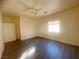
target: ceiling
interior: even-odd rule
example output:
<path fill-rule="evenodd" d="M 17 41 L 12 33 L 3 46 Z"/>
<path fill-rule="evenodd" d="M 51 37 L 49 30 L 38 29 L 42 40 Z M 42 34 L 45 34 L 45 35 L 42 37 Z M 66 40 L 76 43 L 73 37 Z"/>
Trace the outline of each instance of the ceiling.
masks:
<path fill-rule="evenodd" d="M 4 13 L 9 14 L 21 16 L 25 16 L 36 17 L 45 16 L 56 13 L 60 11 L 64 10 L 73 6 L 77 5 L 79 1 L 77 0 L 6 0 L 3 6 L 3 8 L 2 8 Z"/>

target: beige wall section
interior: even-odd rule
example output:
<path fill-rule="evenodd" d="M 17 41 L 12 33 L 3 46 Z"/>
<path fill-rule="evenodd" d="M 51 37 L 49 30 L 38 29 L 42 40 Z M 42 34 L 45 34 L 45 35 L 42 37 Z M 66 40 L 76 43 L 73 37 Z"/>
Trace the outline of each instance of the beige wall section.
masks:
<path fill-rule="evenodd" d="M 15 23 L 16 31 L 16 39 L 20 39 L 20 27 L 19 16 L 12 16 L 4 15 L 3 19 L 4 23 L 8 23 L 7 22 L 11 23 Z"/>
<path fill-rule="evenodd" d="M 23 40 L 37 36 L 36 35 L 36 33 L 35 28 L 36 30 L 35 25 L 35 19 L 31 18 L 24 17 L 20 17 L 20 23 L 21 35 L 21 40 Z"/>
<path fill-rule="evenodd" d="M 78 6 L 76 7 L 71 9 L 57 14 L 45 17 L 38 19 L 38 25 L 37 23 L 38 32 L 38 36 L 44 37 L 47 38 L 54 40 L 60 41 L 66 43 L 70 44 L 77 45 L 79 46 L 79 7 Z M 54 20 L 59 20 L 60 22 L 60 28 L 61 32 L 59 33 L 49 33 L 48 30 L 48 22 L 52 21 L 56 21 Z"/>
<path fill-rule="evenodd" d="M 3 34 L 3 22 L 1 12 L 0 13 L 0 59 L 1 59 L 2 53 L 4 49 L 4 45 Z"/>

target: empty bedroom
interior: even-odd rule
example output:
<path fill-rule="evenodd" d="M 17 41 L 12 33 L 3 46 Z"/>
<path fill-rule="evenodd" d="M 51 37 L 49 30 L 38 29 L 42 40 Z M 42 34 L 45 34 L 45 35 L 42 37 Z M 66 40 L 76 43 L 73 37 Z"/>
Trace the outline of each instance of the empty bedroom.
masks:
<path fill-rule="evenodd" d="M 79 0 L 0 0 L 0 59 L 79 59 Z"/>

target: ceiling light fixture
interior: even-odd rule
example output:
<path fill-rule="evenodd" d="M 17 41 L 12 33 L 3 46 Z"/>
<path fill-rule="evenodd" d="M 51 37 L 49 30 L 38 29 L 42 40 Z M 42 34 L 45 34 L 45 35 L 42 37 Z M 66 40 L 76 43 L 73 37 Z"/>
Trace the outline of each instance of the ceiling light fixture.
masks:
<path fill-rule="evenodd" d="M 33 14 L 37 16 L 40 14 L 38 13 L 42 11 L 42 7 L 38 8 L 39 7 L 35 7 L 38 5 L 39 1 L 40 0 L 34 0 L 33 4 L 34 5 L 30 6 L 27 4 L 21 1 L 18 2 L 26 8 L 25 11 L 29 12 L 29 11 Z M 44 12 L 45 15 L 47 12 Z"/>

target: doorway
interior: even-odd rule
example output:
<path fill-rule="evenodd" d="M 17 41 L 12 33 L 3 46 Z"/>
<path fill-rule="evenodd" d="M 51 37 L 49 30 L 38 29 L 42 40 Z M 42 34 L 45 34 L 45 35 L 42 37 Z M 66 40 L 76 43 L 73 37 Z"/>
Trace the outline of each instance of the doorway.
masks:
<path fill-rule="evenodd" d="M 16 39 L 16 35 L 15 24 L 13 23 L 4 23 L 4 41 L 7 42 L 15 41 Z"/>

